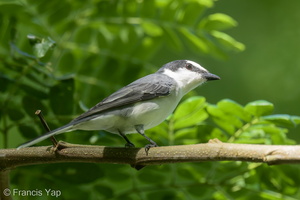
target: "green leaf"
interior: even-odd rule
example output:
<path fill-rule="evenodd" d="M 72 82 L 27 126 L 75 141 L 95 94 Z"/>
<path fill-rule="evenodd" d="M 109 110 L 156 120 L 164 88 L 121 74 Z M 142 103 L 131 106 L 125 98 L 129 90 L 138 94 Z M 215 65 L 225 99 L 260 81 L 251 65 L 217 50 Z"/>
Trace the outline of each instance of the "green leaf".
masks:
<path fill-rule="evenodd" d="M 36 36 L 32 35 L 27 35 L 29 42 L 33 47 L 34 51 L 34 55 L 38 58 L 40 58 L 44 57 L 47 52 L 51 49 L 55 47 L 56 43 L 56 42 L 49 37 L 45 39 L 46 38 L 40 38 Z"/>
<path fill-rule="evenodd" d="M 196 128 L 198 127 L 190 127 L 192 128 L 187 128 L 181 129 L 175 132 L 175 140 L 180 140 L 192 138 L 196 138 L 196 134 L 198 129 Z M 178 143 L 180 144 L 179 141 Z"/>
<path fill-rule="evenodd" d="M 226 120 L 225 122 L 224 119 L 220 118 L 213 118 L 213 120 L 222 130 L 231 135 L 233 135 L 234 134 L 236 129 L 235 126 L 230 123 L 229 124 Z"/>
<path fill-rule="evenodd" d="M 186 4 L 182 9 L 182 16 L 180 20 L 179 18 L 180 23 L 184 24 L 188 26 L 195 26 L 195 25 L 198 21 L 199 17 L 203 14 L 201 13 L 207 8 L 198 1 L 189 1 L 191 2 L 187 3 Z"/>
<path fill-rule="evenodd" d="M 224 134 L 224 132 L 220 129 L 216 127 L 211 127 L 210 130 L 209 134 L 210 133 L 205 139 L 204 142 L 207 142 L 209 139 L 216 138 L 221 141 L 227 141 L 228 139 L 226 134 Z M 198 130 L 199 134 L 200 133 L 199 137 L 201 137 L 201 132 L 202 134 L 201 130 Z"/>
<path fill-rule="evenodd" d="M 102 199 L 100 198 L 106 199 L 113 198 L 114 196 L 114 192 L 113 188 L 109 187 L 110 186 L 103 184 L 100 183 L 96 184 L 93 188 L 93 192 L 94 190 L 97 194 L 97 198 Z"/>
<path fill-rule="evenodd" d="M 235 132 L 235 127 L 236 124 L 238 119 L 226 114 L 220 109 L 215 105 L 208 105 L 207 107 L 207 111 L 211 116 L 212 120 L 222 129 L 227 132 L 227 133 L 232 134 Z M 234 124 L 231 122 L 235 122 L 235 124 L 234 126 Z M 241 125 L 241 121 L 240 124 L 238 125 Z"/>
<path fill-rule="evenodd" d="M 74 79 L 72 78 L 69 78 L 62 80 L 57 84 L 50 88 L 50 94 L 49 92 L 50 100 L 50 104 L 55 114 L 60 115 L 64 115 L 71 114 L 73 110 L 74 100 L 73 96 L 74 94 Z"/>
<path fill-rule="evenodd" d="M 156 13 L 157 6 L 156 5 L 157 2 L 155 1 L 143 1 L 143 2 L 140 9 L 141 11 L 140 10 L 141 17 L 146 18 L 154 18 Z"/>
<path fill-rule="evenodd" d="M 206 99 L 204 97 L 198 96 L 194 96 L 189 98 L 183 102 L 179 104 L 179 105 L 175 111 L 173 116 L 173 120 L 177 120 L 187 116 L 192 112 L 193 112 L 195 108 L 202 107 L 205 105 Z"/>
<path fill-rule="evenodd" d="M 17 121 L 23 119 L 25 116 L 20 108 L 17 107 L 16 104 L 12 104 L 14 105 L 12 106 L 9 106 L 7 113 L 10 119 L 14 121 Z M 9 104 L 11 105 L 11 103 Z"/>
<path fill-rule="evenodd" d="M 241 122 L 241 117 L 237 116 L 236 114 L 243 116 L 244 119 L 246 115 L 242 114 L 242 110 L 241 112 L 240 109 L 239 105 L 228 100 L 223 100 L 218 103 L 216 107 L 216 105 L 210 105 L 207 107 L 207 111 L 211 116 L 215 123 L 229 134 L 233 134 L 237 128 L 241 128 L 243 125 L 242 120 Z M 248 117 L 246 121 L 250 121 L 252 119 Z M 235 108 L 236 110 L 233 109 Z"/>
<path fill-rule="evenodd" d="M 13 83 L 14 81 L 9 78 L 9 77 L 5 75 L 0 73 L 0 92 L 5 92 L 9 85 Z"/>
<path fill-rule="evenodd" d="M 227 34 L 222 32 L 216 31 L 211 31 L 211 35 L 215 37 L 222 45 L 230 50 L 241 51 L 245 50 L 245 45 L 237 41 L 233 38 Z"/>
<path fill-rule="evenodd" d="M 36 130 L 32 127 L 27 125 L 19 125 L 18 128 L 22 136 L 27 139 L 31 139 L 37 137 L 39 135 Z"/>
<path fill-rule="evenodd" d="M 23 83 L 25 84 L 22 84 L 18 87 L 21 89 L 26 93 L 26 95 L 34 97 L 40 99 L 46 99 L 48 96 L 46 90 L 36 86 L 38 86 L 38 84 L 34 85 L 30 84 Z"/>
<path fill-rule="evenodd" d="M 288 127 L 292 128 L 290 127 L 295 127 L 296 125 L 292 117 L 292 116 L 285 114 L 273 114 L 275 115 L 270 115 L 262 117 L 262 119 L 266 120 L 267 121 L 271 122 L 279 126 L 285 127 L 289 128 Z"/>
<path fill-rule="evenodd" d="M 296 125 L 300 124 L 300 116 L 291 116 L 291 118 Z"/>
<path fill-rule="evenodd" d="M 156 1 L 158 5 L 158 6 L 162 7 L 161 12 L 161 17 L 162 21 L 166 21 L 171 22 L 173 23 L 177 21 L 176 17 L 180 6 L 181 4 L 177 1 L 163 0 L 165 1 Z"/>
<path fill-rule="evenodd" d="M 220 13 L 216 13 L 210 15 L 201 22 L 200 27 L 202 29 L 209 30 L 207 31 L 218 30 L 223 30 L 231 28 L 237 26 L 237 22 L 232 18 L 229 16 L 225 14 Z"/>
<path fill-rule="evenodd" d="M 140 173 L 137 174 L 137 176 L 140 181 L 140 182 L 149 184 L 150 183 L 157 183 L 157 180 L 160 180 L 162 184 L 167 182 L 166 176 L 168 175 L 164 173 L 159 173 L 159 170 L 153 170 L 153 167 L 152 169 L 146 170 L 141 170 Z"/>
<path fill-rule="evenodd" d="M 162 28 L 158 25 L 152 22 L 148 21 L 143 21 L 141 25 L 146 34 L 150 35 L 148 36 L 156 37 L 160 36 L 164 33 L 163 32 Z"/>
<path fill-rule="evenodd" d="M 80 184 L 86 184 L 104 177 L 105 175 L 98 165 L 93 163 L 76 163 L 76 165 L 73 163 L 61 163 L 56 165 L 54 168 L 52 165 L 47 166 L 44 173 L 48 173 L 51 174 L 51 178 L 55 180 L 60 180 L 69 184 L 75 185 Z"/>
<path fill-rule="evenodd" d="M 209 50 L 207 45 L 203 39 L 198 36 L 194 34 L 186 28 L 180 28 L 179 31 L 182 35 L 187 41 L 188 42 L 187 44 L 192 48 L 200 50 L 204 53 L 208 53 Z"/>
<path fill-rule="evenodd" d="M 169 136 L 168 135 L 168 126 L 166 122 L 163 122 L 163 123 L 148 130 L 147 131 L 147 136 L 148 134 L 154 139 L 156 137 L 161 140 L 165 140 L 167 141 Z M 159 137 L 158 135 L 157 133 L 159 133 Z"/>
<path fill-rule="evenodd" d="M 41 110 L 46 113 L 47 113 L 47 109 L 43 104 L 41 100 L 36 98 L 35 97 L 26 95 L 26 96 L 23 97 L 22 102 L 22 106 L 25 111 L 29 116 L 34 117 L 35 117 L 35 114 L 36 110 Z"/>
<path fill-rule="evenodd" d="M 192 97 L 181 103 L 177 108 L 172 118 L 173 121 L 174 119 L 174 129 L 178 129 L 191 126 L 194 126 L 198 124 L 207 118 L 208 116 L 204 109 L 206 105 L 204 97 L 195 96 L 197 97 Z"/>
<path fill-rule="evenodd" d="M 247 139 L 243 138 L 238 138 L 233 142 L 235 143 L 246 144 L 244 143 L 259 144 L 268 144 L 270 143 L 266 143 L 266 139 L 262 138 L 254 138 L 250 139 L 246 138 Z"/>
<path fill-rule="evenodd" d="M 177 35 L 175 31 L 174 29 L 173 31 L 173 29 L 166 26 L 164 27 L 163 27 L 165 35 L 165 37 L 164 38 L 168 45 L 169 46 L 178 51 L 180 51 L 183 47 L 183 46 L 180 39 Z"/>
<path fill-rule="evenodd" d="M 247 113 L 241 105 L 234 101 L 229 99 L 223 99 L 217 103 L 217 106 L 224 112 L 238 117 L 243 120 L 247 122 L 251 120 L 251 116 Z"/>
<path fill-rule="evenodd" d="M 0 3 L 1 6 L 8 4 L 11 4 L 22 5 L 22 2 L 19 0 L 1 0 Z"/>
<path fill-rule="evenodd" d="M 259 100 L 248 103 L 245 107 L 245 110 L 251 114 L 258 117 L 268 115 L 272 113 L 274 109 L 274 105 L 271 103 L 267 101 L 263 100 Z"/>
<path fill-rule="evenodd" d="M 263 137 L 267 136 L 264 134 L 275 134 L 275 135 L 281 132 L 281 128 L 277 127 L 273 124 L 255 124 L 248 128 L 246 132 L 251 132 L 248 134 L 252 137 Z M 256 133 L 260 132 L 259 136 L 258 134 L 254 134 L 254 132 Z"/>

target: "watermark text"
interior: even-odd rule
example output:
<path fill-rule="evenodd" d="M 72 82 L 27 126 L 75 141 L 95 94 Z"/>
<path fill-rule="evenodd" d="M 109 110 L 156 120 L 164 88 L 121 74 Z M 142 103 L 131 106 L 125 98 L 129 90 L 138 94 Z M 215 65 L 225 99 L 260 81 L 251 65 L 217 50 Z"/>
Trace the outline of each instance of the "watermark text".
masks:
<path fill-rule="evenodd" d="M 15 196 L 24 197 L 28 197 L 49 196 L 59 198 L 62 194 L 60 190 L 48 189 L 33 189 L 29 190 L 21 189 L 15 189 L 17 188 L 11 189 L 7 188 L 3 190 L 3 194 L 6 196 Z"/>

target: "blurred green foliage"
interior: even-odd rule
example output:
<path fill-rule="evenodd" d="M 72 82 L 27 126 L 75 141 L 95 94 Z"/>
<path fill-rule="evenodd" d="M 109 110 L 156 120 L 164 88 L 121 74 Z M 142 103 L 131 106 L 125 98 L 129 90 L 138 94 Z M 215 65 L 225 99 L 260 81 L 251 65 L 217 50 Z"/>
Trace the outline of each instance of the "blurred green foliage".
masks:
<path fill-rule="evenodd" d="M 41 108 L 51 128 L 60 127 L 117 89 L 140 77 L 153 72 L 159 68 L 153 63 L 163 63 L 170 54 L 194 55 L 199 54 L 221 59 L 226 58 L 228 51 L 242 52 L 245 46 L 223 31 L 238 25 L 230 16 L 220 13 L 207 14 L 207 10 L 214 5 L 214 0 L 170 0 L 142 1 L 134 0 L 120 1 L 96 0 L 82 1 L 54 0 L 50 1 L 16 0 L 10 1 L 0 0 L 0 104 L 0 148 L 11 148 L 44 132 L 34 114 L 35 110 Z M 25 190 L 46 189 L 61 190 L 63 199 L 225 199 L 299 199 L 297 167 L 289 165 L 271 167 L 261 164 L 238 162 L 208 162 L 206 163 L 186 163 L 173 165 L 153 166 L 137 171 L 127 166 L 102 164 L 68 163 L 17 168 L 12 171 L 11 187 Z M 208 103 L 204 97 L 194 96 L 195 92 L 188 95 L 171 116 L 159 126 L 147 131 L 148 135 L 160 145 L 196 144 L 214 138 L 227 142 L 267 144 L 296 144 L 287 135 L 288 130 L 300 123 L 300 118 L 296 116 L 272 114 L 274 107 L 272 103 L 261 100 L 251 102 L 244 106 L 228 99 L 223 99 L 214 104 Z M 101 131 L 85 133 L 74 132 L 57 136 L 69 142 L 84 144 L 124 146 L 122 138 Z M 146 141 L 137 135 L 129 135 L 130 140 L 142 147 Z M 17 197 L 14 199 L 34 199 L 34 197 Z M 40 199 L 52 199 L 44 194 Z M 40 144 L 49 144 L 48 140 Z M 165 55 L 159 52 L 164 51 Z"/>

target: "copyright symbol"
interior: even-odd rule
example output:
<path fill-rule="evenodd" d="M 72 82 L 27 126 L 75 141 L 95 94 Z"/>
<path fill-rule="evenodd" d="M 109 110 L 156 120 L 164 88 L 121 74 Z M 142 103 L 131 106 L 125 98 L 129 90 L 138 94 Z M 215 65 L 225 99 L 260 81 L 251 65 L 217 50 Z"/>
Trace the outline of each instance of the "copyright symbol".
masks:
<path fill-rule="evenodd" d="M 3 194 L 6 196 L 10 196 L 11 194 L 11 190 L 7 188 L 3 190 Z"/>

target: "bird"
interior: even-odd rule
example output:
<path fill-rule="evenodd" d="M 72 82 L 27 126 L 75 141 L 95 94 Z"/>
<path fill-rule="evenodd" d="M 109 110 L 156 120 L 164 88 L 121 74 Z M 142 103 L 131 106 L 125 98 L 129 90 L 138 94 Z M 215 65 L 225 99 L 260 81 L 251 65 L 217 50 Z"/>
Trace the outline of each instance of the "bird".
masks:
<path fill-rule="evenodd" d="M 154 73 L 143 77 L 118 90 L 91 108 L 87 111 L 65 125 L 49 132 L 19 146 L 18 149 L 31 146 L 52 136 L 76 130 L 104 130 L 111 133 L 119 135 L 124 138 L 126 142 L 125 147 L 136 147 L 127 137 L 126 134 L 135 133 L 139 133 L 151 143 L 145 146 L 146 151 L 153 147 L 158 147 L 157 143 L 145 135 L 145 130 L 149 129 L 158 125 L 164 121 L 176 108 L 183 96 L 200 85 L 208 81 L 221 79 L 220 77 L 211 73 L 199 64 L 190 60 L 175 60 L 163 65 L 159 70 Z"/>

